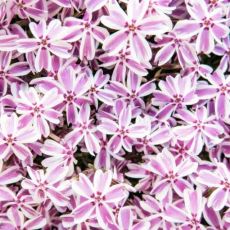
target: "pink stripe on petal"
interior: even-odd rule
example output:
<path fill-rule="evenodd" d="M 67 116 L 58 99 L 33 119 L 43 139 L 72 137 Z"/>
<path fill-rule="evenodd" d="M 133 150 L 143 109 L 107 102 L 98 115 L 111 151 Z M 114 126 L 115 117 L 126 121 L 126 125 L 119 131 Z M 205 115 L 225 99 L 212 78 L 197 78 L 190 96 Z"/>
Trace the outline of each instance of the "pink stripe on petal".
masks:
<path fill-rule="evenodd" d="M 32 155 L 29 149 L 29 148 L 22 144 L 16 143 L 18 144 L 13 144 L 15 145 L 11 146 L 12 150 L 17 157 L 22 161 L 24 161 L 30 158 L 32 158 Z"/>
<path fill-rule="evenodd" d="M 61 58 L 70 58 L 71 56 L 71 51 L 70 53 L 72 46 L 70 44 L 64 41 L 58 41 L 56 42 L 52 42 L 47 49 L 52 53 L 57 56 Z"/>
<path fill-rule="evenodd" d="M 54 188 L 51 189 L 50 187 L 46 192 L 47 192 L 47 196 L 50 198 L 54 205 L 56 205 L 62 207 L 67 205 L 68 204 L 68 200 L 70 200 L 60 192 L 59 192 Z"/>
<path fill-rule="evenodd" d="M 88 32 L 84 32 L 82 38 L 80 46 L 80 59 L 83 60 L 84 60 L 85 57 L 88 60 L 92 60 L 94 58 L 95 54 L 95 42 L 93 37 L 90 32 L 86 31 Z"/>
<path fill-rule="evenodd" d="M 93 185 L 94 185 L 95 192 L 100 192 L 102 195 L 103 196 L 108 190 L 112 182 L 112 175 L 111 171 L 103 172 L 101 171 L 103 170 L 97 170 L 94 175 Z"/>
<path fill-rule="evenodd" d="M 178 37 L 183 38 L 189 38 L 199 33 L 200 29 L 200 25 L 197 21 L 189 20 L 181 20 L 179 21 L 178 21 L 174 28 L 174 33 L 178 35 Z"/>
<path fill-rule="evenodd" d="M 114 54 L 114 53 L 118 53 L 121 49 L 125 48 L 127 44 L 128 38 L 129 33 L 127 31 L 123 30 L 116 32 L 111 35 L 104 41 L 103 48 Z"/>
<path fill-rule="evenodd" d="M 166 220 L 176 223 L 184 223 L 186 220 L 186 216 L 185 212 L 175 206 L 171 205 L 168 205 L 166 208 L 166 210 L 164 216 L 166 219 Z"/>
<path fill-rule="evenodd" d="M 221 43 L 221 38 L 224 38 L 228 36 L 229 32 L 230 32 L 228 27 L 227 26 L 220 23 L 215 23 L 211 29 L 212 33 L 214 37 L 217 42 Z"/>
<path fill-rule="evenodd" d="M 46 219 L 44 219 L 46 218 L 42 216 L 38 216 L 33 218 L 25 222 L 24 227 L 25 229 L 29 229 L 33 230 L 38 229 L 42 229 L 47 223 Z"/>
<path fill-rule="evenodd" d="M 18 45 L 19 46 L 17 48 L 18 52 L 22 53 L 26 53 L 37 50 L 39 48 L 38 41 L 37 39 L 33 39 L 29 38 L 31 39 L 27 38 L 29 39 L 20 39 L 17 41 Z"/>
<path fill-rule="evenodd" d="M 92 133 L 88 132 L 90 133 L 86 133 L 85 136 L 84 140 L 85 140 L 86 147 L 90 154 L 93 155 L 95 154 L 93 153 L 98 153 L 100 150 L 99 140 L 98 140 L 97 136 Z"/>
<path fill-rule="evenodd" d="M 40 72 L 43 68 L 47 70 L 50 70 L 51 68 L 51 57 L 49 52 L 46 48 L 42 47 L 40 47 L 37 53 L 35 60 L 35 67 L 38 72 Z"/>
<path fill-rule="evenodd" d="M 10 189 L 6 187 L 0 186 L 0 201 L 14 201 L 16 199 L 15 195 Z"/>
<path fill-rule="evenodd" d="M 220 210 L 226 205 L 227 201 L 229 198 L 229 191 L 227 190 L 222 189 L 224 188 L 217 188 L 210 196 L 208 200 L 208 207 L 212 207 L 215 211 L 219 211 Z"/>
<path fill-rule="evenodd" d="M 92 195 L 93 193 L 94 195 L 94 188 L 92 183 L 88 178 L 87 176 L 81 173 L 79 177 L 79 181 L 74 181 L 72 184 L 73 191 L 77 194 L 86 198 L 90 199 Z"/>
<path fill-rule="evenodd" d="M 4 185 L 14 183 L 18 181 L 22 178 L 22 176 L 17 166 L 12 166 L 14 167 L 11 167 L 0 173 L 0 185 Z"/>
<path fill-rule="evenodd" d="M 152 56 L 152 52 L 148 42 L 146 40 L 141 34 L 137 33 L 136 34 L 134 33 L 130 38 L 130 43 L 131 51 L 132 55 L 138 59 L 136 60 L 143 60 L 148 61 L 150 60 Z"/>
<path fill-rule="evenodd" d="M 27 75 L 31 71 L 29 66 L 27 62 L 20 62 L 18 63 L 12 64 L 9 69 L 8 72 L 10 75 L 17 76 L 22 76 Z"/>
<path fill-rule="evenodd" d="M 85 202 L 80 205 L 74 210 L 73 209 L 73 214 L 75 219 L 75 223 L 81 223 L 87 220 L 94 211 L 95 209 L 95 207 L 92 202 L 87 201 Z"/>
<path fill-rule="evenodd" d="M 104 28 L 96 26 L 97 27 L 92 28 L 92 32 L 94 37 L 98 42 L 103 43 L 104 41 L 109 35 L 108 31 Z"/>
<path fill-rule="evenodd" d="M 221 183 L 221 180 L 215 173 L 204 170 L 200 172 L 198 177 L 197 180 L 200 183 L 206 185 L 210 187 L 219 187 Z"/>
<path fill-rule="evenodd" d="M 124 200 L 125 195 L 125 191 L 123 185 L 119 184 L 111 186 L 105 195 L 105 202 L 110 203 L 115 203 L 121 201 L 123 198 Z"/>
<path fill-rule="evenodd" d="M 154 62 L 158 64 L 159 65 L 163 65 L 169 61 L 172 57 L 175 52 L 175 47 L 174 49 L 173 45 L 169 44 L 170 45 L 167 45 L 160 49 L 157 53 L 155 57 L 155 58 Z"/>
<path fill-rule="evenodd" d="M 85 3 L 86 6 L 89 11 L 93 12 L 98 10 L 107 3 L 108 0 L 86 0 Z"/>
<path fill-rule="evenodd" d="M 198 53 L 203 52 L 206 54 L 208 54 L 214 50 L 214 40 L 213 36 L 208 28 L 203 28 L 205 29 L 202 29 L 199 33 L 197 37 L 196 45 L 196 49 Z"/>
<path fill-rule="evenodd" d="M 133 221 L 133 217 L 132 210 L 128 207 L 124 207 L 122 208 L 121 208 L 118 216 L 118 220 L 119 226 L 123 229 L 132 229 Z"/>
<path fill-rule="evenodd" d="M 115 135 L 109 140 L 108 144 L 110 151 L 114 152 L 112 153 L 117 153 L 121 150 L 122 146 L 121 136 L 119 135 Z"/>

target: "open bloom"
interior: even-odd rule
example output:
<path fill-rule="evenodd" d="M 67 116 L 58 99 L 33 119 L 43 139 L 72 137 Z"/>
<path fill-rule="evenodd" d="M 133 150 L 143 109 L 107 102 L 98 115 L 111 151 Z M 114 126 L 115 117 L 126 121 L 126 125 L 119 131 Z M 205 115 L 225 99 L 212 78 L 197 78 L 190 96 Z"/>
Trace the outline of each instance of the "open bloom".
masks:
<path fill-rule="evenodd" d="M 18 51 L 21 53 L 36 52 L 35 65 L 36 70 L 40 72 L 43 68 L 50 71 L 51 65 L 51 53 L 62 58 L 69 58 L 71 55 L 69 51 L 73 47 L 69 43 L 62 39 L 66 36 L 66 28 L 61 25 L 61 21 L 57 19 L 53 19 L 47 26 L 45 20 L 42 20 L 37 24 L 33 22 L 29 23 L 30 30 L 34 38 L 22 38 L 18 40 Z"/>
<path fill-rule="evenodd" d="M 19 91 L 19 93 L 20 97 L 18 98 L 17 111 L 20 114 L 22 114 L 21 118 L 21 122 L 26 125 L 27 124 L 32 123 L 35 129 L 40 136 L 42 135 L 46 137 L 50 134 L 50 130 L 48 122 L 50 122 L 54 124 L 58 124 L 59 123 L 59 119 L 60 113 L 54 109 L 55 106 L 59 104 L 62 100 L 58 95 L 57 90 L 55 89 L 50 90 L 42 97 L 38 94 L 34 88 L 27 88 L 29 89 L 24 89 Z"/>
<path fill-rule="evenodd" d="M 109 229 L 114 230 L 119 230 L 123 229 L 128 230 L 135 230 L 142 229 L 149 230 L 150 228 L 150 223 L 144 220 L 140 221 L 142 220 L 137 221 L 137 219 L 132 210 L 131 207 L 123 207 L 119 210 L 118 217 L 118 224 L 113 224 L 109 226 Z M 136 222 L 138 223 L 135 223 Z"/>
<path fill-rule="evenodd" d="M 143 151 L 146 155 L 155 151 L 156 150 L 155 146 L 169 142 L 172 137 L 172 133 L 171 133 L 169 128 L 165 126 L 161 126 L 163 127 L 154 127 L 154 129 L 151 129 L 150 133 L 145 136 L 146 137 L 138 138 L 137 140 L 137 144 L 136 142 L 135 147 L 138 151 L 138 152 L 142 152 Z"/>
<path fill-rule="evenodd" d="M 139 61 L 143 60 L 148 62 L 152 56 L 152 52 L 150 47 L 146 39 L 145 40 L 146 35 L 160 35 L 166 32 L 170 29 L 172 25 L 170 20 L 166 20 L 165 17 L 160 17 L 156 18 L 152 16 L 145 16 L 149 5 L 149 0 L 146 0 L 139 2 L 139 0 L 133 0 L 128 2 L 127 7 L 127 15 L 123 10 L 119 5 L 120 4 L 115 3 L 108 5 L 109 11 L 109 15 L 101 18 L 102 23 L 109 28 L 113 29 L 118 31 L 107 37 L 103 46 L 105 50 L 107 50 L 112 53 L 117 53 L 128 45 L 128 41 L 130 46 L 131 54 L 134 57 Z"/>
<path fill-rule="evenodd" d="M 173 56 L 176 52 L 178 60 L 181 66 L 184 67 L 187 63 L 191 63 L 194 59 L 195 54 L 193 46 L 185 39 L 178 38 L 178 34 L 173 31 L 171 31 L 160 39 L 157 39 L 157 43 L 156 47 L 161 47 L 161 49 L 156 53 L 155 60 L 153 61 L 159 65 L 163 65 L 173 58 Z"/>
<path fill-rule="evenodd" d="M 77 108 L 80 108 L 83 103 L 92 101 L 86 97 L 86 93 L 90 88 L 90 84 L 88 76 L 85 74 L 80 74 L 76 76 L 73 68 L 70 66 L 65 69 L 61 69 L 58 74 L 57 80 L 49 77 L 37 78 L 30 83 L 37 84 L 45 93 L 52 89 L 57 89 L 59 96 L 63 101 L 57 106 L 61 111 L 66 110 L 66 116 L 68 124 L 72 123 L 72 124 L 76 123 L 77 119 L 77 112 L 78 114 Z"/>
<path fill-rule="evenodd" d="M 104 28 L 99 26 L 98 25 L 100 21 L 93 18 L 92 14 L 90 14 L 86 13 L 82 19 L 71 17 L 66 18 L 64 22 L 64 25 L 68 27 L 70 30 L 65 38 L 66 40 L 71 42 L 80 40 L 80 46 L 79 55 L 81 60 L 88 59 L 86 60 L 91 60 L 94 58 L 96 50 L 96 45 L 99 41 L 99 43 L 103 43 L 105 39 L 108 35 L 108 31 Z"/>
<path fill-rule="evenodd" d="M 79 181 L 73 181 L 72 187 L 75 193 L 80 196 L 84 198 L 84 201 L 73 210 L 71 215 L 67 215 L 63 217 L 64 219 L 64 227 L 69 227 L 68 221 L 73 218 L 73 222 L 78 223 L 82 223 L 88 219 L 97 218 L 98 223 L 101 227 L 105 227 L 110 222 L 114 222 L 114 216 L 112 211 L 118 206 L 119 202 L 126 198 L 127 194 L 122 184 L 112 185 L 111 187 L 112 179 L 112 172 L 108 171 L 104 173 L 100 170 L 97 170 L 94 175 L 93 184 L 87 176 L 81 173 L 79 177 Z"/>
<path fill-rule="evenodd" d="M 154 97 L 152 101 L 154 105 L 160 105 L 161 107 L 157 114 L 157 117 L 161 119 L 168 119 L 171 115 L 173 113 L 179 109 L 184 108 L 188 105 L 192 105 L 197 103 L 198 102 L 198 98 L 196 94 L 196 80 L 193 78 L 189 76 L 190 77 L 182 77 L 179 75 L 175 76 L 177 77 L 168 76 L 166 77 L 166 81 L 163 81 L 163 80 L 159 82 L 159 86 L 160 90 L 154 90 L 153 93 Z"/>
<path fill-rule="evenodd" d="M 219 137 L 223 133 L 223 129 L 222 127 L 219 123 L 215 121 L 215 117 L 213 116 L 208 116 L 208 112 L 205 106 L 202 107 L 197 107 L 195 113 L 189 111 L 185 109 L 179 110 L 177 116 L 179 118 L 186 123 L 185 124 L 185 125 L 175 127 L 173 130 L 179 140 L 187 141 L 193 139 L 193 142 L 191 146 L 191 150 L 195 152 L 193 153 L 199 154 L 203 147 L 205 143 L 209 148 L 220 143 L 223 140 Z"/>
<path fill-rule="evenodd" d="M 133 73 L 129 73 L 126 78 L 127 78 L 127 82 L 126 85 L 123 81 L 123 83 L 115 81 L 115 80 L 110 82 L 110 83 L 107 87 L 107 89 L 123 101 L 124 101 L 127 106 L 131 105 L 132 108 L 136 108 L 143 109 L 145 106 L 144 100 L 143 98 L 149 96 L 147 95 L 151 95 L 155 88 L 155 84 L 151 81 L 141 84 L 141 82 L 142 78 Z"/>
<path fill-rule="evenodd" d="M 40 20 L 45 17 L 46 17 L 47 13 L 47 12 L 42 9 L 39 8 L 39 4 L 37 3 L 41 0 L 12 0 L 14 1 L 10 1 L 8 5 L 8 9 L 12 11 L 12 13 L 17 14 L 21 18 L 26 19 L 30 17 L 36 20 Z"/>
<path fill-rule="evenodd" d="M 131 123 L 132 116 L 131 111 L 131 106 L 126 107 L 124 103 L 120 103 L 119 101 L 114 105 L 116 106 L 118 122 L 111 120 L 107 118 L 102 118 L 101 124 L 97 128 L 103 133 L 109 135 L 113 135 L 108 143 L 110 151 L 115 152 L 113 153 L 118 153 L 121 149 L 123 146 L 127 151 L 131 152 L 132 150 L 132 145 L 135 138 L 140 138 L 146 136 L 149 132 L 149 123 L 147 119 L 144 119 L 134 124 Z"/>
<path fill-rule="evenodd" d="M 46 222 L 45 218 L 41 215 L 41 214 L 31 218 L 31 219 L 25 221 L 25 219 L 22 212 L 18 211 L 12 207 L 10 207 L 7 211 L 6 216 L 7 218 L 2 219 L 1 222 L 1 228 L 4 229 L 8 229 L 12 230 L 23 229 L 23 230 L 30 229 L 32 230 L 41 229 L 45 226 Z"/>
<path fill-rule="evenodd" d="M 15 50 L 17 46 L 16 41 L 18 37 L 17 35 L 0 35 L 0 51 L 11 51 Z"/>
<path fill-rule="evenodd" d="M 147 213 L 147 214 L 144 220 L 149 221 L 151 225 L 151 227 L 157 229 L 161 227 L 163 227 L 163 229 L 167 229 L 167 230 L 176 228 L 175 227 L 175 226 L 164 218 L 165 207 L 166 205 L 167 204 L 172 202 L 172 200 L 170 196 L 160 201 L 156 200 L 153 196 L 147 195 L 143 195 L 144 201 L 141 201 L 140 204 L 141 208 L 145 210 Z"/>
<path fill-rule="evenodd" d="M 59 188 L 58 186 L 58 182 L 62 181 L 66 175 L 68 170 L 67 167 L 58 166 L 47 169 L 46 173 L 45 174 L 43 170 L 35 170 L 30 167 L 27 167 L 27 171 L 31 179 L 25 178 L 22 182 L 22 187 L 27 190 L 32 195 L 34 202 L 41 203 L 47 200 L 48 199 L 50 199 L 54 205 L 59 206 L 66 206 L 68 202 L 68 197 L 64 194 L 63 193 L 60 187 L 64 187 L 64 181 L 63 183 Z"/>
<path fill-rule="evenodd" d="M 109 83 L 110 77 L 108 74 L 103 74 L 103 73 L 102 69 L 99 69 L 95 74 L 94 76 L 91 70 L 88 71 L 88 72 L 90 83 L 90 85 L 89 96 L 96 108 L 98 108 L 99 102 L 100 101 L 104 103 L 109 105 L 113 105 L 114 104 L 113 101 L 115 97 L 113 94 L 114 93 L 109 92 L 109 90 L 103 88 Z"/>
<path fill-rule="evenodd" d="M 136 61 L 134 57 L 131 54 L 131 53 L 130 49 L 122 49 L 116 54 L 107 53 L 102 54 L 99 58 L 100 61 L 103 62 L 100 66 L 105 67 L 112 68 L 110 67 L 114 66 L 114 68 L 112 76 L 112 80 L 122 82 L 124 82 L 128 72 L 129 71 L 139 76 L 146 76 L 148 72 L 147 69 L 151 69 L 151 64 L 147 61 L 142 60 L 138 61 Z"/>
<path fill-rule="evenodd" d="M 202 99 L 213 99 L 215 102 L 215 112 L 218 119 L 230 119 L 230 109 L 229 111 L 230 105 L 230 75 L 224 75 L 223 71 L 217 70 L 206 79 L 212 84 L 208 84 L 205 82 L 200 81 L 197 88 L 197 92 L 198 96 Z"/>
<path fill-rule="evenodd" d="M 230 36 L 227 37 L 223 39 L 222 38 L 222 43 L 216 45 L 213 51 L 213 53 L 219 56 L 222 56 L 219 67 L 224 73 L 226 70 L 230 70 Z"/>
<path fill-rule="evenodd" d="M 14 113 L 10 114 L 5 114 L 0 117 L 0 149 L 1 149 L 0 153 L 0 157 L 1 159 L 5 159 L 9 157 L 12 153 L 19 159 L 22 161 L 29 163 L 32 159 L 32 155 L 30 150 L 26 145 L 26 144 L 35 142 L 39 138 L 37 130 L 34 129 L 30 124 L 26 126 L 23 126 L 21 122 L 21 116 L 19 119 L 18 116 Z"/>
<path fill-rule="evenodd" d="M 208 54 L 214 50 L 214 41 L 221 43 L 220 39 L 228 36 L 229 30 L 228 26 L 223 23 L 227 20 L 223 18 L 223 12 L 222 8 L 216 7 L 218 8 L 209 8 L 205 0 L 201 0 L 197 1 L 195 0 L 191 0 L 186 3 L 188 13 L 189 13 L 192 19 L 179 21 L 174 28 L 179 37 L 186 38 L 190 38 L 193 36 L 198 34 L 196 41 L 196 49 L 198 53 L 203 52 Z"/>
<path fill-rule="evenodd" d="M 66 135 L 66 138 L 73 143 L 74 146 L 78 145 L 81 140 L 84 139 L 84 140 L 86 147 L 90 154 L 94 155 L 94 152 L 98 153 L 100 151 L 100 147 L 98 138 L 95 132 L 96 132 L 96 128 L 93 123 L 93 121 L 90 117 L 90 112 L 91 112 L 89 104 L 83 104 L 81 107 L 75 123 L 73 131 L 72 131 Z"/>
<path fill-rule="evenodd" d="M 72 146 L 71 142 L 65 139 L 62 139 L 60 143 L 57 142 L 49 139 L 47 140 L 46 140 L 41 150 L 45 155 L 49 156 L 42 161 L 42 165 L 47 168 L 54 167 L 63 166 L 68 168 L 68 172 L 67 175 L 72 175 L 74 171 L 74 164 L 78 163 L 77 162 L 75 158 L 76 147 Z"/>
<path fill-rule="evenodd" d="M 151 170 L 154 174 L 158 175 L 159 177 L 154 185 L 152 189 L 151 194 L 155 194 L 157 198 L 161 200 L 163 199 L 168 195 L 172 196 L 172 191 L 175 191 L 179 196 L 183 197 L 183 193 L 186 188 L 192 188 L 192 184 L 183 178 L 190 175 L 196 171 L 198 164 L 194 162 L 192 162 L 188 157 L 186 160 L 182 161 L 177 165 L 175 159 L 175 158 L 165 147 L 162 152 L 163 153 L 158 154 L 155 158 L 151 158 L 149 163 L 146 167 Z"/>
<path fill-rule="evenodd" d="M 12 64 L 11 65 L 12 57 L 12 52 L 0 52 L 0 96 L 2 96 L 6 94 L 7 93 L 8 85 L 10 85 L 10 83 L 17 82 L 23 82 L 23 80 L 18 77 L 20 77 L 26 75 L 31 71 L 27 62 L 19 62 Z"/>
<path fill-rule="evenodd" d="M 212 193 L 208 199 L 208 207 L 213 207 L 213 209 L 217 211 L 222 209 L 227 203 L 229 199 L 230 195 L 230 172 L 226 165 L 222 163 L 217 163 L 217 169 L 212 172 L 208 170 L 201 170 L 198 175 L 197 181 L 202 184 L 212 188 L 216 188 Z"/>
<path fill-rule="evenodd" d="M 166 209 L 164 214 L 164 218 L 169 221 L 175 223 L 181 223 L 180 228 L 183 229 L 202 229 L 204 230 L 205 228 L 201 223 L 202 211 L 203 213 L 204 206 L 206 199 L 202 197 L 202 193 L 200 189 L 194 190 L 190 189 L 186 189 L 184 192 L 184 200 L 185 206 L 184 210 L 172 204 L 166 205 Z"/>

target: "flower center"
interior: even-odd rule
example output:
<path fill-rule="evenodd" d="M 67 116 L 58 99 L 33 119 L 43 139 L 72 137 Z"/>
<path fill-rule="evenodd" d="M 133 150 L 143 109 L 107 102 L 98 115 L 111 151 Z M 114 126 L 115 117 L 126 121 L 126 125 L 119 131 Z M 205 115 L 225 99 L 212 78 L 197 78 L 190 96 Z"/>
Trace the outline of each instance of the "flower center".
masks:
<path fill-rule="evenodd" d="M 212 24 L 211 20 L 206 18 L 203 20 L 203 23 L 204 27 L 209 28 Z"/>
<path fill-rule="evenodd" d="M 124 135 L 128 133 L 128 131 L 124 129 L 120 129 L 119 131 L 121 135 Z"/>
<path fill-rule="evenodd" d="M 130 31 L 134 32 L 137 28 L 134 24 L 130 24 L 132 25 L 128 25 L 129 31 Z"/>
<path fill-rule="evenodd" d="M 226 188 L 224 189 L 228 189 L 229 191 L 230 187 L 230 181 L 229 183 L 226 179 L 226 181 L 222 181 L 221 184 L 222 185 Z"/>
<path fill-rule="evenodd" d="M 12 134 L 9 134 L 7 138 L 5 139 L 8 144 L 12 144 L 16 139 L 12 137 Z"/>

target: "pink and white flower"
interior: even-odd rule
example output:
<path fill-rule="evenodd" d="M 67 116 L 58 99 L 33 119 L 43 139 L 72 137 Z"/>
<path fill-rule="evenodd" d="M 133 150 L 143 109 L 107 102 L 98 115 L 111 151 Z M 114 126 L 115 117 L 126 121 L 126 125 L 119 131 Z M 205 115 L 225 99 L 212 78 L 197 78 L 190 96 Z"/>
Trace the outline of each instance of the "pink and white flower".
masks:
<path fill-rule="evenodd" d="M 69 58 L 71 55 L 70 51 L 72 47 L 69 43 L 64 40 L 64 38 L 66 35 L 66 27 L 61 26 L 61 21 L 57 19 L 54 19 L 47 25 L 45 20 L 42 20 L 37 24 L 32 21 L 29 25 L 30 30 L 34 38 L 22 38 L 17 41 L 18 45 L 17 50 L 21 53 L 36 52 L 35 67 L 38 72 L 43 69 L 50 70 L 51 66 L 51 53 L 56 56 L 63 58 Z"/>

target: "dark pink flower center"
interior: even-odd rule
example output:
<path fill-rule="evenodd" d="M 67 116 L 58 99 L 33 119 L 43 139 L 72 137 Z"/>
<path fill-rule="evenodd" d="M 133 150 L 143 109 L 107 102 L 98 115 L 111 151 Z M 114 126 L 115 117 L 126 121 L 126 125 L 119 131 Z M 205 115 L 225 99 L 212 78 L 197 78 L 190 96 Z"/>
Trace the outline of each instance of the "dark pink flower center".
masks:
<path fill-rule="evenodd" d="M 174 102 L 178 104 L 182 102 L 183 100 L 183 99 L 182 95 L 176 95 L 172 96 L 174 97 Z"/>
<path fill-rule="evenodd" d="M 138 28 L 133 24 L 134 23 L 128 25 L 128 27 L 129 31 L 133 32 Z"/>
<path fill-rule="evenodd" d="M 226 189 L 230 189 L 230 181 L 229 183 L 226 179 L 226 181 L 221 181 L 221 186 L 222 184 L 225 188 Z"/>
<path fill-rule="evenodd" d="M 121 135 L 126 135 L 128 132 L 128 130 L 122 129 L 120 129 L 119 132 Z"/>
<path fill-rule="evenodd" d="M 7 138 L 4 138 L 4 139 L 8 144 L 12 144 L 16 139 L 17 138 L 13 138 L 12 135 L 13 134 L 9 134 Z"/>

